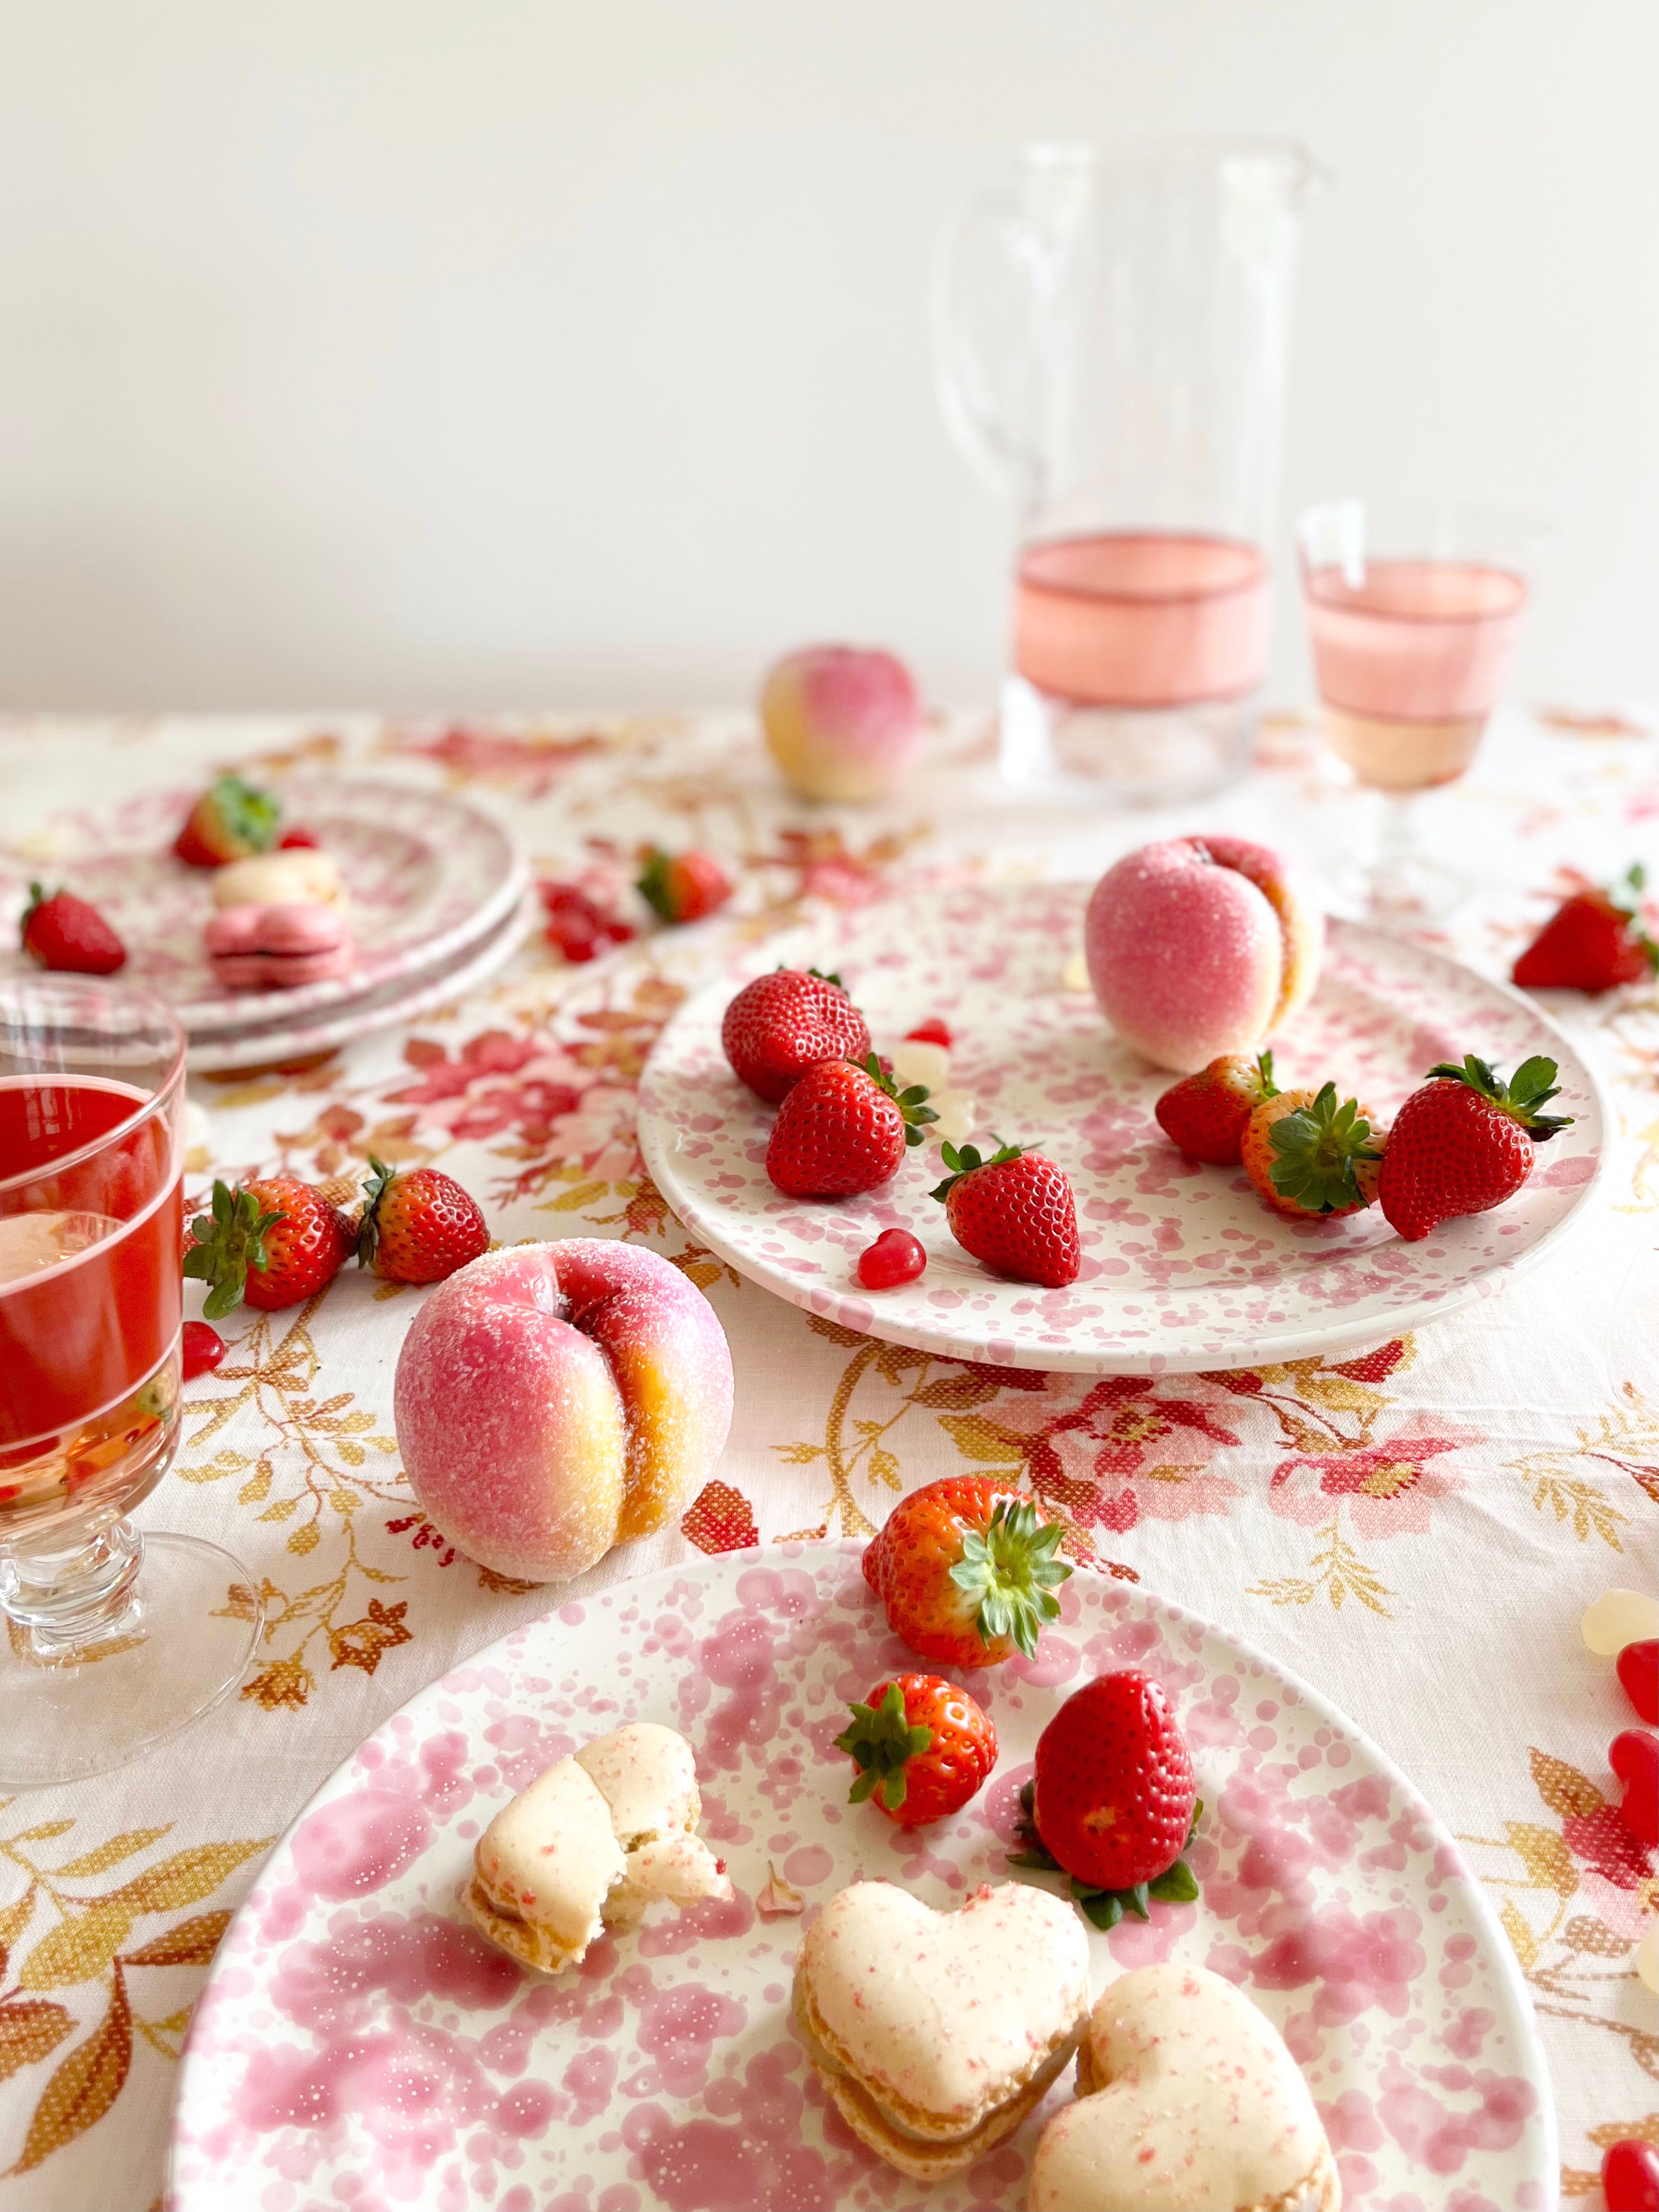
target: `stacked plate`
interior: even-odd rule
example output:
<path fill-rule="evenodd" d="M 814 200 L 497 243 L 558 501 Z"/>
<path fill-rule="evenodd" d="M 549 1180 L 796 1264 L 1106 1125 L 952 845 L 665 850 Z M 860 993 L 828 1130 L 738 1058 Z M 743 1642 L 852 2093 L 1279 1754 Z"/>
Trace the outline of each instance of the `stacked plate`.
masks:
<path fill-rule="evenodd" d="M 387 782 L 319 777 L 285 780 L 281 789 L 285 820 L 302 824 L 336 862 L 349 896 L 357 963 L 348 975 L 287 990 L 230 994 L 215 980 L 204 948 L 203 928 L 212 910 L 211 873 L 180 866 L 151 826 L 148 806 L 124 810 L 120 821 L 88 830 L 54 855 L 50 872 L 100 908 L 129 950 L 121 980 L 152 991 L 172 1004 L 189 1034 L 191 1066 L 207 1073 L 293 1060 L 407 1020 L 474 990 L 520 945 L 536 918 L 528 861 L 498 822 L 458 798 Z M 0 969 L 28 967 L 21 954 L 0 954 Z"/>

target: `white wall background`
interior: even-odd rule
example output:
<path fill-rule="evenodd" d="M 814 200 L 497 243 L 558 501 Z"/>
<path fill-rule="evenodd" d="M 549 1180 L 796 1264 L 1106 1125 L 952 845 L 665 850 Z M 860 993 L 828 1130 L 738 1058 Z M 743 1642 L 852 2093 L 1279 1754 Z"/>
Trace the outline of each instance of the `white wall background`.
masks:
<path fill-rule="evenodd" d="M 1537 504 L 1560 526 L 1516 689 L 1580 702 L 1659 696 L 1659 9 L 1647 0 L 0 0 L 0 706 L 642 705 L 742 696 L 773 652 L 819 635 L 886 641 L 911 656 L 941 700 L 988 695 L 1002 641 L 1003 524 L 947 443 L 933 399 L 923 300 L 932 241 L 946 213 L 1025 136 L 1217 130 L 1301 137 L 1338 177 L 1310 223 L 1297 333 L 1284 507 L 1345 489 L 1449 489 Z M 1304 695 L 1301 641 L 1282 607 L 1276 691 Z"/>

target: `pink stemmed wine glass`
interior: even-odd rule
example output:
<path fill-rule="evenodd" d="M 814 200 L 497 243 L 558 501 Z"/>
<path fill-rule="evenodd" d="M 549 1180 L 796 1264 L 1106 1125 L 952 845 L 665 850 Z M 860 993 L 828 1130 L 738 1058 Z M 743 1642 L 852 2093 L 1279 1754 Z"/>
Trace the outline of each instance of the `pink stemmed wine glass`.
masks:
<path fill-rule="evenodd" d="M 233 1555 L 199 1538 L 141 1534 L 129 1516 L 162 1478 L 178 1448 L 179 1419 L 185 1034 L 169 1008 L 148 995 L 79 975 L 0 981 L 0 1788 L 28 1788 L 106 1771 L 179 1731 L 235 1687 L 253 1650 L 262 1625 L 256 1586 Z"/>
<path fill-rule="evenodd" d="M 1513 652 L 1528 598 L 1528 573 L 1541 549 L 1541 529 L 1525 517 L 1442 504 L 1394 511 L 1352 499 L 1310 508 L 1297 528 L 1304 595 L 1326 741 L 1364 785 L 1383 794 L 1382 829 L 1376 853 L 1353 890 L 1365 918 L 1409 924 L 1441 920 L 1462 901 L 1470 881 L 1419 850 L 1413 802 L 1419 793 L 1461 777 L 1474 758 Z"/>

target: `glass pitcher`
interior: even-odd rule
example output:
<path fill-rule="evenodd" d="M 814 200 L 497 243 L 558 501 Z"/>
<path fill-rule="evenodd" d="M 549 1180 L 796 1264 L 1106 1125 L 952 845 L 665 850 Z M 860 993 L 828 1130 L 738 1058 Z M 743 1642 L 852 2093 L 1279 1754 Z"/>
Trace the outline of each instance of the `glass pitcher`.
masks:
<path fill-rule="evenodd" d="M 934 348 L 946 422 L 967 455 L 1018 511 L 1010 673 L 1004 686 L 1001 759 L 1010 781 L 1068 799 L 1164 803 L 1220 788 L 1247 765 L 1270 647 L 1271 577 L 1268 553 L 1299 210 L 1316 165 L 1292 144 L 1220 140 L 1155 143 L 1115 150 L 1045 143 L 1024 149 L 1016 185 L 975 200 L 944 242 L 936 282 Z"/>

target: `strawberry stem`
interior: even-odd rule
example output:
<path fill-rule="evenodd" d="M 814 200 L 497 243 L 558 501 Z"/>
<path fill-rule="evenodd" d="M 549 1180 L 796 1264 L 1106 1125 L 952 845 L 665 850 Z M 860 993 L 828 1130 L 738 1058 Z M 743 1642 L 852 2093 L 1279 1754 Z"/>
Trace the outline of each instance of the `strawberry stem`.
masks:
<path fill-rule="evenodd" d="M 1108 1932 L 1130 1913 L 1144 1921 L 1150 1921 L 1150 1902 L 1185 1903 L 1197 1899 L 1200 1887 L 1183 1855 L 1152 1880 L 1121 1889 L 1098 1888 L 1070 1876 L 1070 1893 L 1093 1926 Z M 1034 1784 L 1027 1781 L 1019 1797 L 1023 1815 L 1018 1832 L 1021 1849 L 1006 1855 L 1007 1865 L 1043 1872 L 1066 1873 L 1042 1841 L 1033 1819 Z M 1183 1851 L 1191 1846 L 1204 1806 L 1202 1799 L 1197 1801 Z"/>
<path fill-rule="evenodd" d="M 215 1180 L 210 1215 L 198 1218 L 192 1224 L 193 1243 L 183 1256 L 182 1269 L 185 1277 L 205 1281 L 210 1285 L 203 1310 L 204 1318 L 213 1322 L 228 1313 L 242 1299 L 249 1269 L 262 1270 L 269 1264 L 264 1239 L 269 1231 L 286 1217 L 279 1211 L 264 1212 L 253 1194 Z"/>
<path fill-rule="evenodd" d="M 1270 1127 L 1269 1137 L 1275 1157 L 1269 1170 L 1271 1183 L 1281 1195 L 1308 1212 L 1326 1214 L 1357 1206 L 1364 1200 L 1354 1170 L 1356 1162 L 1376 1162 L 1382 1155 L 1369 1145 L 1370 1124 L 1353 1098 L 1337 1104 L 1334 1082 L 1326 1082 L 1310 1105 L 1283 1116 Z"/>
<path fill-rule="evenodd" d="M 911 1726 L 906 1714 L 902 1694 L 897 1682 L 888 1683 L 879 1707 L 851 1701 L 852 1723 L 835 1740 L 836 1747 L 853 1757 L 860 1770 L 849 1791 L 849 1803 L 862 1803 L 874 1794 L 890 1811 L 897 1811 L 905 1802 L 908 1787 L 905 1769 L 909 1759 L 927 1751 L 933 1740 L 933 1731 L 925 1725 Z"/>
<path fill-rule="evenodd" d="M 668 880 L 672 861 L 670 854 L 655 846 L 647 848 L 642 871 L 636 882 L 636 887 L 661 920 L 672 923 L 677 918 Z"/>
<path fill-rule="evenodd" d="M 861 1066 L 883 1092 L 898 1104 L 904 1123 L 907 1148 L 924 1142 L 924 1126 L 938 1120 L 937 1114 L 925 1103 L 931 1094 L 925 1085 L 914 1085 L 900 1091 L 892 1076 L 883 1067 L 879 1057 L 872 1050 Z"/>
<path fill-rule="evenodd" d="M 396 1170 L 371 1154 L 369 1161 L 370 1174 L 357 1232 L 356 1256 L 359 1267 L 368 1267 L 374 1261 L 380 1240 L 379 1208 L 396 1179 Z"/>
<path fill-rule="evenodd" d="M 1053 1590 L 1072 1575 L 1072 1565 L 1056 1554 L 1064 1532 L 1060 1523 L 1041 1522 L 1030 1498 L 999 1499 L 983 1534 L 972 1527 L 963 1531 L 962 1559 L 951 1569 L 951 1581 L 979 1601 L 975 1610 L 975 1629 L 984 1643 L 1010 1638 L 1024 1656 L 1034 1658 L 1042 1623 L 1059 1618 L 1060 1607 Z"/>
<path fill-rule="evenodd" d="M 1534 1055 L 1521 1064 L 1507 1084 L 1483 1060 L 1468 1054 L 1462 1066 L 1440 1062 L 1429 1071 L 1429 1079 L 1444 1079 L 1463 1084 L 1520 1124 L 1534 1144 L 1547 1141 L 1571 1123 L 1574 1117 L 1543 1115 L 1540 1109 L 1559 1093 L 1557 1063 L 1545 1055 Z"/>
<path fill-rule="evenodd" d="M 995 1140 L 1000 1147 L 988 1159 L 983 1158 L 977 1148 L 970 1143 L 957 1147 L 947 1139 L 941 1144 L 941 1157 L 945 1164 L 952 1172 L 931 1190 L 930 1196 L 942 1203 L 955 1183 L 983 1166 L 995 1166 L 1022 1158 L 1023 1147 L 1006 1144 L 999 1138 Z"/>

